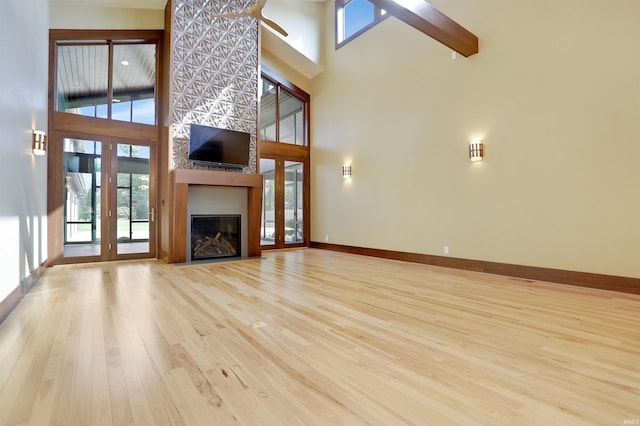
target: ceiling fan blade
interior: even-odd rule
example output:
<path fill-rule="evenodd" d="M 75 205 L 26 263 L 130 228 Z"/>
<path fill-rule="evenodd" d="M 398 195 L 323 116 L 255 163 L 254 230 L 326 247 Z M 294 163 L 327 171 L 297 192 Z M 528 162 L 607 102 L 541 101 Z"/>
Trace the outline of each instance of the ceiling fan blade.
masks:
<path fill-rule="evenodd" d="M 288 33 L 281 27 L 273 21 L 263 16 L 259 18 L 269 26 L 279 33 L 286 37 L 288 36 Z"/>
<path fill-rule="evenodd" d="M 285 37 L 289 34 L 280 26 L 278 24 L 262 15 L 262 9 L 265 5 L 267 0 L 256 0 L 255 4 L 250 7 L 247 11 L 237 13 L 215 14 L 210 16 L 217 17 L 227 18 L 246 17 L 253 17 L 264 22 L 267 25 Z"/>

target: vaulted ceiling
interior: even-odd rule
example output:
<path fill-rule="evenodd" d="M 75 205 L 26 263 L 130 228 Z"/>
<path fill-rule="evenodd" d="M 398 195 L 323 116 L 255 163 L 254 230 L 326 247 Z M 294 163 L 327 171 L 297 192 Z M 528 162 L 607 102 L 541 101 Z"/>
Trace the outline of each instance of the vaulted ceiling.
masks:
<path fill-rule="evenodd" d="M 473 34 L 431 6 L 428 1 L 400 0 L 368 0 L 389 12 L 399 19 L 465 56 L 469 56 L 478 52 L 478 38 Z M 319 74 L 323 71 L 321 65 L 314 60 L 309 59 L 304 53 L 300 52 L 288 42 L 269 31 L 263 31 L 262 42 L 263 48 L 283 60 L 308 78 L 312 78 Z M 52 5 L 58 5 L 125 8 L 153 9 L 163 10 L 168 0 L 50 0 Z M 301 2 L 326 1 L 324 0 L 296 0 Z"/>

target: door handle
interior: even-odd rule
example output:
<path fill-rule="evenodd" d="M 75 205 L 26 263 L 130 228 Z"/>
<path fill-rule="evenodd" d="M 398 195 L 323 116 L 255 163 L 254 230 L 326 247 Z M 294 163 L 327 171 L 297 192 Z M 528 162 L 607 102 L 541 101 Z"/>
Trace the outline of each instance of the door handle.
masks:
<path fill-rule="evenodd" d="M 150 220 L 151 222 L 155 222 L 155 208 L 151 208 L 150 215 Z"/>

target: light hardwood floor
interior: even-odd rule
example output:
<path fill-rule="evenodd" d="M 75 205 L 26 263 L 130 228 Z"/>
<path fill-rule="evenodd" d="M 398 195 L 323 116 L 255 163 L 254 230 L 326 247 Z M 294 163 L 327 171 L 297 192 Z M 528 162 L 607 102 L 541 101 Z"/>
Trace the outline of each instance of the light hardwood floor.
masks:
<path fill-rule="evenodd" d="M 564 424 L 638 424 L 640 410 L 640 296 L 589 289 L 308 249 L 299 251 L 266 253 L 263 259 L 192 266 L 173 266 L 154 261 L 58 266 L 49 270 L 0 327 L 0 424 L 108 425 L 143 424 L 215 425 L 378 424 Z"/>

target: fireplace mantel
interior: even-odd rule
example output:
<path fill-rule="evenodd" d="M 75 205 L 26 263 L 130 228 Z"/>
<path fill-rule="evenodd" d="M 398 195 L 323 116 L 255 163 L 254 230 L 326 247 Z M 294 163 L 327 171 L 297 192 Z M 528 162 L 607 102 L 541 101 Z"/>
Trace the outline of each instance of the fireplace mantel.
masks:
<path fill-rule="evenodd" d="M 209 170 L 177 169 L 171 171 L 171 185 L 173 190 L 171 206 L 170 232 L 170 242 L 171 252 L 168 259 L 172 263 L 182 263 L 186 261 L 187 243 L 187 223 L 188 191 L 189 185 L 219 186 L 230 187 L 240 187 L 247 188 L 248 200 L 247 206 L 248 212 L 248 255 L 252 257 L 261 256 L 260 239 L 260 218 L 262 207 L 262 193 L 263 179 L 262 175 Z"/>

